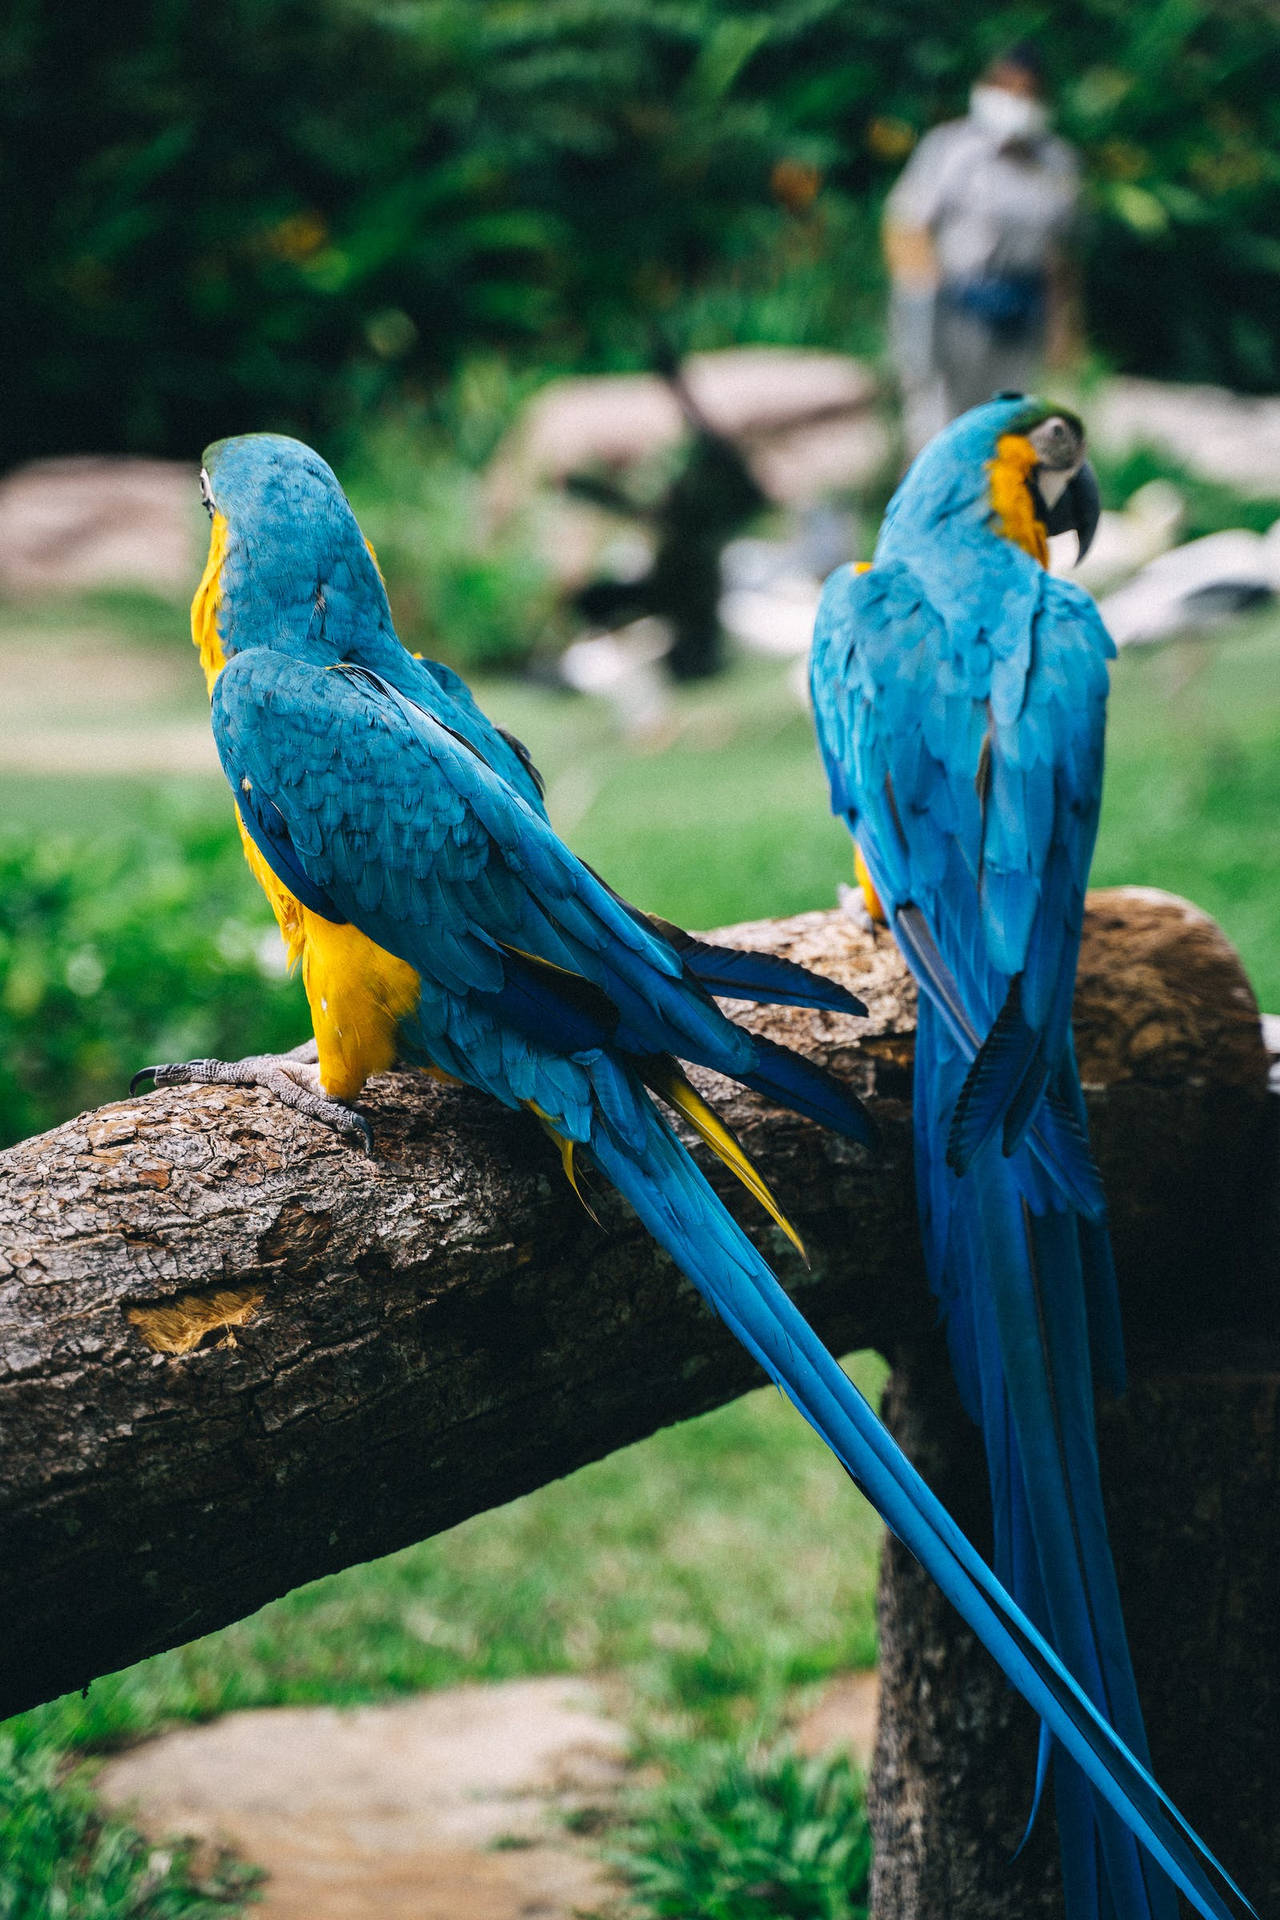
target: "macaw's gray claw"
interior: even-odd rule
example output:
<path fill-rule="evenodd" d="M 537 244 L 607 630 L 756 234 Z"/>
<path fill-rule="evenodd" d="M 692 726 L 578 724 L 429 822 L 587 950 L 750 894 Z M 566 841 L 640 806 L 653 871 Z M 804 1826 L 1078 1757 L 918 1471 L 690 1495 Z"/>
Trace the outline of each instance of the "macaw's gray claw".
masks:
<path fill-rule="evenodd" d="M 187 1084 L 215 1084 L 262 1087 L 286 1105 L 337 1133 L 358 1138 L 365 1153 L 372 1157 L 374 1149 L 372 1131 L 367 1119 L 353 1108 L 329 1096 L 321 1085 L 314 1041 L 310 1041 L 286 1054 L 253 1056 L 237 1061 L 202 1059 L 143 1068 L 130 1081 L 131 1095 L 143 1080 L 151 1078 L 156 1088 Z"/>

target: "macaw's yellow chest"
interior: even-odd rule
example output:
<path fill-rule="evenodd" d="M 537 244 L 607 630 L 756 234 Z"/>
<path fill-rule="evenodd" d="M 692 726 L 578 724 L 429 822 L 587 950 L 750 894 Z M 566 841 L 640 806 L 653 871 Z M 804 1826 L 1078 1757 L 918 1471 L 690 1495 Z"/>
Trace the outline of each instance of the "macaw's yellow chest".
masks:
<path fill-rule="evenodd" d="M 368 1076 L 387 1070 L 395 1061 L 399 1022 L 416 1007 L 421 986 L 418 973 L 349 924 L 336 924 L 307 909 L 282 885 L 248 835 L 237 808 L 237 818 L 247 861 L 267 896 L 284 938 L 291 964 L 300 962 L 317 1045 L 320 1076 L 325 1092 L 335 1099 L 354 1100 Z"/>
<path fill-rule="evenodd" d="M 877 925 L 888 925 L 888 915 L 880 899 L 870 872 L 863 857 L 861 850 L 855 840 L 854 851 L 854 861 L 855 877 L 863 895 L 867 912 Z"/>

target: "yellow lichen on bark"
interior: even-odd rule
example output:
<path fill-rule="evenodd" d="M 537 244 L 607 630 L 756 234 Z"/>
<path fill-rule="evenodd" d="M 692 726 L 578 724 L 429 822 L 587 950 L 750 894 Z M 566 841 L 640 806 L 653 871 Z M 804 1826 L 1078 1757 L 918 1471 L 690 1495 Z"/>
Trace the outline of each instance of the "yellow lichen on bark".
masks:
<path fill-rule="evenodd" d="M 230 1334 L 232 1327 L 245 1325 L 259 1308 L 266 1292 L 263 1286 L 244 1286 L 237 1288 L 216 1288 L 186 1294 L 164 1304 L 151 1307 L 132 1306 L 127 1311 L 127 1317 L 152 1351 L 177 1355 L 189 1353 L 202 1344 L 210 1334 L 220 1332 Z"/>

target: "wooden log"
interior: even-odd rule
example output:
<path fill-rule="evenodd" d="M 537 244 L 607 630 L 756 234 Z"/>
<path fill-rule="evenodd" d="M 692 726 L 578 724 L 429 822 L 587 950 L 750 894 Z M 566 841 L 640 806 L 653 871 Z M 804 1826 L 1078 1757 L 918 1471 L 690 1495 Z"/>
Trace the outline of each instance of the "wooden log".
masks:
<path fill-rule="evenodd" d="M 1273 1624 L 1280 1615 L 1280 1364 L 1265 1346 L 1235 1366 L 1188 1367 L 1135 1376 L 1124 1399 L 1101 1408 L 1100 1445 L 1110 1533 L 1156 1777 L 1263 1914 L 1275 1912 L 1280 1895 L 1280 1650 Z M 1021 1855 L 1036 1759 L 1036 1720 L 911 1556 L 890 1540 L 882 1562 L 879 1601 L 881 1703 L 869 1803 L 875 1845 L 871 1912 L 881 1920 L 1061 1920 L 1063 1909 L 1052 1792 Z M 981 1446 L 934 1351 L 905 1356 L 890 1378 L 884 1410 L 897 1436 L 978 1545 L 989 1551 L 990 1529 Z"/>
<path fill-rule="evenodd" d="M 1178 924 L 1167 897 L 1130 890 L 1094 896 L 1077 992 L 1076 1029 L 1094 1136 L 1112 1200 L 1131 1378 L 1126 1396 L 1099 1405 L 1101 1461 L 1111 1537 L 1156 1776 L 1263 1913 L 1280 1902 L 1280 1638 L 1262 1624 L 1280 1617 L 1280 1103 L 1270 1098 L 1251 1134 L 1237 1135 L 1238 1108 L 1212 1064 L 1224 1015 L 1243 1069 L 1254 1008 L 1224 941 L 1201 915 Z M 911 1556 L 890 1540 L 882 1562 L 879 1602 L 881 1709 L 869 1800 L 875 1846 L 872 1897 L 874 1920 L 1061 1920 L 1063 1906 L 1052 1792 L 1021 1855 L 1036 1756 L 1036 1720 Z M 900 1345 L 882 1409 L 897 1437 L 983 1553 L 990 1553 L 991 1526 L 981 1441 L 961 1407 L 937 1336 Z M 1190 1151 L 1175 1167 L 1147 1127 L 1151 1096 L 1181 1106 L 1180 1139 Z M 1244 1158 L 1217 1159 L 1218 1139 L 1247 1140 Z"/>
<path fill-rule="evenodd" d="M 0 1156 L 0 1608 L 0 1712 L 8 1712 L 230 1621 L 304 1580 L 417 1540 L 752 1386 L 757 1372 L 620 1205 L 597 1190 L 603 1232 L 577 1205 L 537 1127 L 464 1090 L 395 1073 L 369 1089 L 378 1154 L 370 1161 L 254 1090 L 175 1089 L 89 1113 Z M 1267 1068 L 1255 1007 L 1236 958 L 1205 916 L 1167 897 L 1126 891 L 1096 897 L 1089 918 L 1079 1006 L 1082 1050 L 1139 1353 L 1161 1351 L 1180 1300 L 1190 1316 L 1210 1256 L 1239 1225 L 1241 1196 L 1256 1177 Z M 837 913 L 733 929 L 737 942 L 788 953 L 855 985 L 871 1007 L 867 1022 L 793 1010 L 752 1011 L 752 1023 L 825 1061 L 870 1097 L 885 1137 L 880 1161 L 706 1074 L 698 1077 L 744 1138 L 806 1237 L 813 1265 L 806 1271 L 766 1221 L 757 1233 L 821 1333 L 838 1351 L 874 1345 L 894 1358 L 928 1347 L 933 1321 L 914 1224 L 908 1127 L 914 992 L 888 937 L 861 933 Z M 1239 1331 L 1253 1312 L 1247 1288 L 1214 1285 L 1213 1314 Z M 744 1219 L 742 1197 L 716 1178 Z"/>

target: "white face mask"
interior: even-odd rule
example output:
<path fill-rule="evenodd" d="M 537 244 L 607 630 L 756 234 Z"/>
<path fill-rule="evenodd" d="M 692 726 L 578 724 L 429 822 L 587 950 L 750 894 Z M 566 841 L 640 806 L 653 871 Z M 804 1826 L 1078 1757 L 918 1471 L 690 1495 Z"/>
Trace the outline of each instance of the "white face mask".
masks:
<path fill-rule="evenodd" d="M 970 98 L 970 117 L 987 132 L 1001 142 L 1037 139 L 1049 129 L 1049 113 L 1043 102 L 1035 98 L 1016 94 L 1003 87 L 978 83 L 972 88 Z"/>

